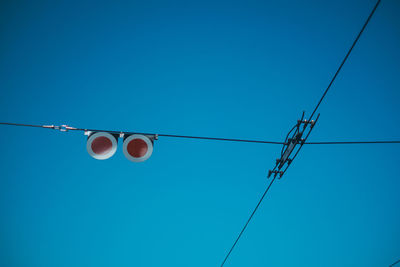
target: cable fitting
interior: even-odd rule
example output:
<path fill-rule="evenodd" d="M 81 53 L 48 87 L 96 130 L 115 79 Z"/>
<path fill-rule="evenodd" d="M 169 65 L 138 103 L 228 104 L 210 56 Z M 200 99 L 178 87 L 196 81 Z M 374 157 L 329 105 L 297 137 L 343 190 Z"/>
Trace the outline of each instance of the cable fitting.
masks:
<path fill-rule="evenodd" d="M 268 177 L 270 177 L 273 173 L 275 178 L 278 174 L 279 176 L 278 178 L 280 179 L 282 177 L 283 173 L 283 171 L 273 170 L 269 170 Z"/>
<path fill-rule="evenodd" d="M 69 130 L 75 130 L 78 128 L 71 127 L 67 125 L 55 126 L 57 125 L 44 125 L 41 127 L 51 129 L 58 130 L 62 132 L 67 132 Z"/>
<path fill-rule="evenodd" d="M 273 174 L 275 178 L 278 174 L 280 179 L 297 155 L 301 148 L 305 143 L 312 129 L 319 117 L 319 113 L 315 120 L 308 120 L 304 119 L 305 112 L 303 112 L 300 120 L 297 120 L 296 124 L 289 132 L 286 136 L 283 147 L 282 146 L 281 154 L 280 158 L 276 159 L 275 163 L 275 167 L 269 171 L 268 176 L 269 177 Z M 311 126 L 307 129 L 308 124 Z M 292 157 L 292 152 L 294 154 Z M 303 127 L 300 126 L 303 124 Z"/>

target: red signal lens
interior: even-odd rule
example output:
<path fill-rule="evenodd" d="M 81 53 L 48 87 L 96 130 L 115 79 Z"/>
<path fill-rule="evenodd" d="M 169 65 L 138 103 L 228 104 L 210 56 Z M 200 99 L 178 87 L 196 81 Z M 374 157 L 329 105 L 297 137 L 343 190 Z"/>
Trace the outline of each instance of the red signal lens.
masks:
<path fill-rule="evenodd" d="M 127 150 L 129 154 L 133 157 L 138 158 L 145 156 L 148 150 L 148 146 L 146 142 L 139 138 L 138 138 L 130 141 L 127 146 Z"/>
<path fill-rule="evenodd" d="M 101 160 L 107 159 L 114 155 L 117 149 L 117 138 L 110 134 L 111 133 L 103 132 L 96 132 L 98 133 L 91 134 L 88 139 L 87 142 L 87 150 L 88 152 L 93 158 Z"/>
<path fill-rule="evenodd" d="M 151 156 L 153 149 L 153 143 L 150 138 L 144 135 L 138 134 L 134 134 L 125 138 L 123 145 L 123 151 L 126 157 L 130 160 L 134 162 L 141 162 L 146 160 Z"/>
<path fill-rule="evenodd" d="M 106 137 L 102 136 L 101 136 L 94 139 L 91 144 L 91 148 L 94 153 L 99 155 L 103 155 L 108 153 L 112 148 L 112 144 L 111 140 Z"/>

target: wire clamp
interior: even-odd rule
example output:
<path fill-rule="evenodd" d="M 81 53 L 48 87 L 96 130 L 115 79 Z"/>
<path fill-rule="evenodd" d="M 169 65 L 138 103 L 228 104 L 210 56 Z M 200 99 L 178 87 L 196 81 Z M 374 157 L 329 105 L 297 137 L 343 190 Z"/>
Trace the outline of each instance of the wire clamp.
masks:
<path fill-rule="evenodd" d="M 308 120 L 304 119 L 305 112 L 303 111 L 301 118 L 297 122 L 287 134 L 281 152 L 280 158 L 276 159 L 274 168 L 268 172 L 268 179 L 273 173 L 275 178 L 278 174 L 280 179 L 291 164 L 294 159 L 297 155 L 301 148 L 305 143 L 305 142 L 316 123 L 319 117 L 319 114 L 315 120 Z M 306 126 L 310 125 L 310 127 Z M 303 125 L 303 127 L 300 126 Z"/>
<path fill-rule="evenodd" d="M 41 127 L 51 129 L 58 130 L 62 132 L 67 132 L 69 130 L 75 130 L 78 128 L 71 127 L 67 125 L 55 126 L 57 125 L 44 125 Z"/>
<path fill-rule="evenodd" d="M 63 132 L 66 132 L 70 130 L 74 130 L 78 129 L 67 125 L 61 125 L 60 127 L 59 125 L 59 130 Z"/>

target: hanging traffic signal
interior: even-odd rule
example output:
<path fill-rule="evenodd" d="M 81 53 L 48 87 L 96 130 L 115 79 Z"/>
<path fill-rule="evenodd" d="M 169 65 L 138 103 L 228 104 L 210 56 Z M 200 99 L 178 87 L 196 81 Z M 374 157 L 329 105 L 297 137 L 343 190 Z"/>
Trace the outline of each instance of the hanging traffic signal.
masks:
<path fill-rule="evenodd" d="M 139 134 L 133 134 L 124 137 L 123 148 L 123 152 L 126 158 L 134 162 L 142 162 L 148 159 L 151 155 L 153 151 L 153 143 L 154 137 L 149 137 L 145 135 Z"/>
<path fill-rule="evenodd" d="M 117 149 L 117 137 L 107 132 L 96 132 L 89 134 L 87 141 L 87 150 L 89 154 L 90 155 L 94 158 L 100 160 L 108 159 L 109 158 L 114 155 Z"/>

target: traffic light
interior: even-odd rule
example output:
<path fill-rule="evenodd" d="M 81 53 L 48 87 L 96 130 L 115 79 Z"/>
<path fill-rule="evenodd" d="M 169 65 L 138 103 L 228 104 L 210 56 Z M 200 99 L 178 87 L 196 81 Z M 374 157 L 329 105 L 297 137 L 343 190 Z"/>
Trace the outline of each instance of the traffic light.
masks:
<path fill-rule="evenodd" d="M 124 137 L 123 148 L 123 152 L 126 158 L 134 162 L 142 162 L 148 159 L 151 155 L 153 151 L 153 148 L 154 136 L 148 136 L 140 134 L 131 134 L 133 135 L 128 135 Z"/>
<path fill-rule="evenodd" d="M 90 133 L 87 140 L 87 150 L 89 154 L 90 155 L 94 158 L 100 160 L 104 160 L 109 158 L 114 155 L 117 149 L 118 140 L 118 136 L 116 136 L 107 132 L 96 132 L 94 133 Z"/>

